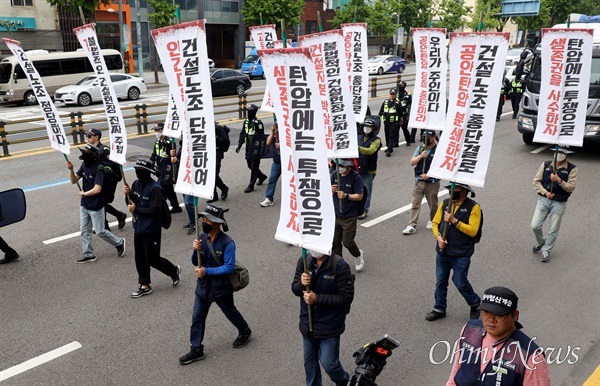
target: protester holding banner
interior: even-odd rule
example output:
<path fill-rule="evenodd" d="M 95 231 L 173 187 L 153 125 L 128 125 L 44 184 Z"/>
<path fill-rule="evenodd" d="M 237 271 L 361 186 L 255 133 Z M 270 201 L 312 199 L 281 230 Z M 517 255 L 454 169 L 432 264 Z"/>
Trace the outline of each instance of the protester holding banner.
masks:
<path fill-rule="evenodd" d="M 436 213 L 438 206 L 438 195 L 440 184 L 440 180 L 427 175 L 437 148 L 437 139 L 436 132 L 432 130 L 423 130 L 421 137 L 423 144 L 415 149 L 413 156 L 410 161 L 410 165 L 414 167 L 415 179 L 414 186 L 412 191 L 413 199 L 411 210 L 409 225 L 403 230 L 403 234 L 408 235 L 416 233 L 416 231 L 422 200 L 425 196 L 430 210 L 426 229 L 432 229 L 432 221 Z"/>
<path fill-rule="evenodd" d="M 265 142 L 269 146 L 273 145 L 275 148 L 272 166 L 266 191 L 265 199 L 259 204 L 263 207 L 273 206 L 274 202 L 274 196 L 277 183 L 281 175 L 281 161 L 279 137 L 278 130 L 278 126 L 276 122 L 272 127 L 270 134 Z"/>
<path fill-rule="evenodd" d="M 349 267 L 345 260 L 339 256 L 334 254 L 328 255 L 314 251 L 309 251 L 310 256 L 306 258 L 307 274 L 304 270 L 304 257 L 299 258 L 292 284 L 292 292 L 300 298 L 300 319 L 299 328 L 303 338 L 304 364 L 307 386 L 319 386 L 323 384 L 319 362 L 333 383 L 337 385 L 346 385 L 349 379 L 349 374 L 344 369 L 339 360 L 340 336 L 344 332 L 346 315 L 354 298 L 354 280 Z M 312 321 L 313 330 L 309 332 L 309 323 L 308 308 L 313 304 Z M 310 284 L 310 291 L 305 290 Z"/>
<path fill-rule="evenodd" d="M 381 139 L 377 136 L 380 128 L 375 119 L 379 120 L 379 117 L 370 117 L 366 116 L 363 125 L 363 135 L 359 137 L 359 172 L 366 190 L 367 196 L 363 212 L 357 218 L 361 220 L 366 218 L 369 212 L 373 189 L 373 184 L 377 171 L 378 152 L 381 147 Z"/>
<path fill-rule="evenodd" d="M 435 304 L 433 310 L 426 315 L 426 320 L 433 321 L 446 317 L 447 297 L 447 288 L 451 270 L 454 271 L 452 279 L 457 288 L 470 307 L 470 318 L 475 319 L 479 317 L 478 307 L 481 299 L 474 291 L 467 278 L 471 257 L 474 253 L 476 240 L 480 227 L 482 216 L 479 204 L 466 196 L 470 193 L 472 197 L 476 195 L 469 185 L 457 183 L 452 196 L 441 203 L 432 222 L 434 235 L 437 241 Z M 446 189 L 450 189 L 451 185 L 446 185 Z M 444 231 L 447 226 L 447 233 Z"/>
<path fill-rule="evenodd" d="M 176 287 L 179 282 L 180 267 L 175 265 L 168 260 L 160 256 L 161 239 L 162 205 L 163 198 L 160 185 L 152 179 L 152 174 L 157 174 L 152 162 L 145 158 L 139 158 L 134 167 L 138 179 L 134 181 L 131 188 L 127 184 L 123 188 L 123 193 L 132 197 L 128 204 L 128 210 L 136 220 L 132 222 L 134 233 L 135 261 L 138 274 L 138 289 L 131 294 L 131 298 L 138 298 L 152 293 L 151 283 L 150 268 L 155 268 L 172 279 L 172 285 Z"/>
<path fill-rule="evenodd" d="M 400 105 L 400 112 L 402 117 L 401 124 L 406 143 L 408 147 L 411 143 L 415 143 L 416 128 L 411 129 L 411 131 L 408 130 L 409 117 L 411 109 L 412 100 L 412 96 L 406 89 L 406 82 L 402 81 L 398 83 L 398 94 L 397 98 Z M 399 133 L 396 138 L 398 142 L 399 139 Z M 396 141 L 395 146 L 399 145 Z"/>
<path fill-rule="evenodd" d="M 534 188 L 539 196 L 531 225 L 536 239 L 536 243 L 532 249 L 533 253 L 537 253 L 541 251 L 540 261 L 545 263 L 549 261 L 549 255 L 554 247 L 558 234 L 563 216 L 566 209 L 566 204 L 568 199 L 575 188 L 578 175 L 578 167 L 567 160 L 567 156 L 573 152 L 565 147 L 558 147 L 555 149 L 556 155 L 556 163 L 552 160 L 546 161 L 541 165 L 533 181 Z M 548 232 L 545 237 L 543 233 L 543 226 L 548 217 L 550 217 L 550 222 Z"/>
<path fill-rule="evenodd" d="M 239 334 L 232 344 L 234 348 L 241 348 L 248 343 L 251 333 L 249 325 L 234 304 L 233 290 L 229 277 L 234 269 L 236 257 L 236 249 L 234 241 L 225 233 L 228 229 L 224 216 L 225 210 L 213 205 L 208 205 L 204 212 L 199 213 L 202 218 L 202 233 L 199 239 L 194 240 L 193 245 L 194 250 L 191 259 L 195 267 L 195 273 L 198 279 L 196 285 L 190 340 L 191 345 L 190 352 L 179 358 L 180 365 L 185 365 L 204 359 L 203 342 L 208 312 L 212 303 L 216 303 L 230 322 L 238 329 Z M 223 231 L 220 229 L 223 224 Z"/>
<path fill-rule="evenodd" d="M 398 145 L 398 140 L 401 115 L 401 107 L 399 103 L 396 99 L 397 93 L 397 89 L 392 88 L 389 93 L 389 98 L 384 101 L 380 107 L 379 114 L 384 125 L 384 131 L 387 149 L 386 150 L 386 156 L 390 157 L 394 147 Z"/>
<path fill-rule="evenodd" d="M 253 154 L 254 149 L 250 145 L 254 136 L 257 135 L 264 135 L 264 126 L 261 120 L 256 117 L 258 109 L 256 105 L 252 104 L 247 107 L 247 118 L 244 122 L 239 138 L 238 145 L 236 149 L 236 153 L 239 153 L 242 145 L 246 144 L 246 159 L 248 167 L 251 171 L 250 181 L 249 184 L 244 191 L 246 193 L 253 192 L 255 184 L 260 185 L 268 178 L 260 169 L 260 155 L 257 156 Z"/>
<path fill-rule="evenodd" d="M 5 254 L 4 258 L 0 260 L 0 264 L 6 264 L 16 260 L 19 258 L 19 254 L 12 248 L 10 247 L 2 237 L 0 237 L 0 250 Z"/>
<path fill-rule="evenodd" d="M 118 257 L 123 257 L 125 250 L 125 238 L 119 238 L 114 235 L 104 227 L 105 215 L 104 209 L 105 203 L 104 197 L 101 193 L 104 180 L 104 170 L 99 161 L 99 153 L 98 148 L 88 143 L 84 148 L 79 148 L 82 154 L 79 158 L 84 162 L 75 174 L 73 170 L 73 166 L 71 162 L 67 161 L 66 166 L 70 171 L 70 180 L 72 184 L 76 184 L 79 179 L 82 179 L 82 189 L 79 193 L 81 198 L 80 215 L 80 227 L 83 253 L 84 257 L 76 261 L 82 263 L 97 261 L 91 238 L 93 228 L 99 237 L 116 248 Z"/>
<path fill-rule="evenodd" d="M 174 183 L 173 172 L 174 174 L 174 165 L 170 156 L 171 150 L 175 150 L 176 146 L 173 140 L 163 135 L 164 122 L 159 122 L 154 127 L 155 134 L 157 138 L 155 142 L 154 149 L 150 159 L 152 161 L 159 173 L 158 181 L 160 185 L 163 196 L 170 201 L 172 207 L 171 209 L 171 213 L 179 213 L 183 211 L 179 205 L 178 199 L 173 187 Z"/>
<path fill-rule="evenodd" d="M 523 95 L 524 89 L 524 82 L 521 76 L 513 80 L 511 84 L 511 89 L 510 93 L 511 101 L 513 112 L 512 119 L 516 119 L 519 110 L 519 106 Z"/>
<path fill-rule="evenodd" d="M 350 253 L 354 258 L 356 271 L 361 271 L 364 267 L 363 251 L 359 249 L 355 241 L 357 226 L 357 217 L 359 216 L 360 204 L 363 198 L 364 185 L 362 178 L 359 173 L 354 170 L 354 162 L 350 159 L 336 159 L 338 170 L 331 172 L 331 180 L 334 206 L 336 217 L 332 251 L 336 255 L 342 256 L 342 245 L 347 248 Z M 338 182 L 338 172 L 340 179 Z"/>

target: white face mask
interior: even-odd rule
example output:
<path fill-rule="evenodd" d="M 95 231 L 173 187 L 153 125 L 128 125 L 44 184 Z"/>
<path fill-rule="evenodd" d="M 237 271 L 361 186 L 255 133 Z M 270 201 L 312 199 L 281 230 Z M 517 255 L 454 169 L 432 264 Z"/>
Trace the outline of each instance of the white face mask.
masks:
<path fill-rule="evenodd" d="M 162 136 L 162 133 L 157 131 L 155 131 L 155 135 L 158 139 L 159 138 Z"/>
<path fill-rule="evenodd" d="M 315 258 L 318 259 L 324 256 L 324 253 L 316 252 L 318 251 L 308 250 L 309 254 Z"/>
<path fill-rule="evenodd" d="M 347 169 L 348 168 L 344 166 L 340 166 L 338 167 L 339 169 L 339 173 L 342 174 L 346 173 Z"/>
<path fill-rule="evenodd" d="M 366 125 L 363 129 L 363 132 L 368 135 L 369 134 L 374 130 L 371 127 L 367 126 Z"/>
<path fill-rule="evenodd" d="M 562 162 L 566 159 L 566 155 L 562 153 L 558 153 L 556 158 L 558 162 Z"/>

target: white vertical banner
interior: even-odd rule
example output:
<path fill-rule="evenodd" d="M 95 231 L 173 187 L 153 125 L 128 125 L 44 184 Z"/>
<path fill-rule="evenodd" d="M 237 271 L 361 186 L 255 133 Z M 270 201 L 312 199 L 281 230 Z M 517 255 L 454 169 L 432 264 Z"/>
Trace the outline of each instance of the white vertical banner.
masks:
<path fill-rule="evenodd" d="M 70 155 L 70 145 L 60 118 L 58 111 L 55 106 L 43 83 L 40 75 L 21 47 L 19 41 L 4 38 L 3 40 L 13 54 L 17 59 L 31 86 L 36 97 L 44 118 L 47 132 L 50 141 L 51 147 L 67 155 Z"/>
<path fill-rule="evenodd" d="M 123 117 L 106 64 L 99 45 L 95 30 L 95 23 L 91 23 L 73 29 L 79 42 L 91 63 L 100 85 L 102 98 L 106 114 L 110 141 L 110 160 L 123 165 L 126 163 L 127 141 L 127 136 L 125 123 Z"/>
<path fill-rule="evenodd" d="M 267 86 L 261 103 L 260 110 L 263 111 L 272 113 L 274 112 L 273 105 L 272 105 L 270 93 L 268 92 L 268 88 Z M 273 43 L 273 48 L 284 48 L 283 45 L 283 41 L 281 40 L 275 40 Z M 287 47 L 291 47 L 291 39 L 287 39 Z"/>
<path fill-rule="evenodd" d="M 533 142 L 547 143 L 561 145 L 582 146 L 584 134 L 590 82 L 592 53 L 593 47 L 593 29 L 549 29 L 542 29 L 541 55 L 542 65 L 541 73 L 542 79 L 540 92 L 538 116 Z"/>
<path fill-rule="evenodd" d="M 415 52 L 416 74 L 409 121 L 408 126 L 412 128 L 417 128 L 435 130 L 443 130 L 446 112 L 446 91 L 448 62 L 447 64 L 446 29 L 442 28 L 413 28 L 413 38 L 415 45 Z"/>
<path fill-rule="evenodd" d="M 214 191 L 216 172 L 216 150 L 214 113 L 208 61 L 205 26 L 204 19 L 177 25 L 179 32 L 180 51 L 184 97 L 186 129 L 183 133 L 182 155 L 177 184 L 175 190 L 180 193 L 208 199 L 212 198 Z"/>
<path fill-rule="evenodd" d="M 356 121 L 362 122 L 366 114 L 366 110 L 368 105 L 368 57 L 367 34 L 367 23 L 349 23 L 340 25 L 343 32 L 346 62 L 346 66 L 349 77 L 349 83 L 352 91 L 353 109 Z"/>
<path fill-rule="evenodd" d="M 267 24 L 269 25 L 254 26 L 250 26 L 249 29 L 257 51 L 260 50 L 276 48 L 282 48 L 283 42 L 277 40 L 275 24 Z M 273 108 L 268 85 L 266 85 L 260 109 L 262 111 L 273 113 Z M 276 41 L 281 42 L 276 46 Z M 267 79 L 266 83 L 268 83 Z"/>
<path fill-rule="evenodd" d="M 179 28 L 176 26 L 170 26 L 150 31 L 153 39 L 169 85 L 169 102 L 163 134 L 170 137 L 180 138 L 185 129 L 185 106 L 184 102 L 182 60 L 180 53 Z"/>
<path fill-rule="evenodd" d="M 335 224 L 335 216 L 326 153 L 325 135 L 322 129 L 323 123 L 315 69 L 308 48 L 304 47 L 264 50 L 259 51 L 271 94 L 278 97 L 273 98 L 273 104 L 279 127 L 279 134 L 282 170 L 282 200 L 279 221 L 275 239 L 324 253 L 330 253 L 333 239 Z"/>
<path fill-rule="evenodd" d="M 449 109 L 438 147 L 427 175 L 438 178 L 483 187 L 492 147 L 498 101 L 503 81 L 505 63 L 510 33 L 452 33 L 450 39 L 450 82 Z"/>
<path fill-rule="evenodd" d="M 301 36 L 299 38 L 300 45 L 310 49 L 311 57 L 315 66 L 324 125 L 327 149 L 327 157 L 332 158 L 358 158 L 358 143 L 356 125 L 352 102 L 351 92 L 348 79 L 348 73 L 345 61 L 345 54 L 342 30 L 333 30 L 325 32 Z"/>

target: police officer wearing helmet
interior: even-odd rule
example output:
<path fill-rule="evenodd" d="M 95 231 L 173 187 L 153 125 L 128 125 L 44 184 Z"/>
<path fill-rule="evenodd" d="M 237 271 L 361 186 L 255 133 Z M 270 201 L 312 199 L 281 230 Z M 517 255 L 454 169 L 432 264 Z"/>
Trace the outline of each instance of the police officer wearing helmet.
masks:
<path fill-rule="evenodd" d="M 170 213 L 178 213 L 182 212 L 182 208 L 179 205 L 177 195 L 174 190 L 174 181 L 175 165 L 172 161 L 171 156 L 171 150 L 176 150 L 176 145 L 173 139 L 163 135 L 164 123 L 159 121 L 154 128 L 155 134 L 157 138 L 155 142 L 154 149 L 150 159 L 156 167 L 158 174 L 158 180 L 163 196 L 170 201 L 172 208 Z"/>
<path fill-rule="evenodd" d="M 379 126 L 376 121 L 380 118 L 376 116 L 372 117 L 367 116 L 364 121 L 363 126 L 364 135 L 362 137 L 362 143 L 359 144 L 359 172 L 366 190 L 367 198 L 365 203 L 364 212 L 357 217 L 361 220 L 366 218 L 370 207 L 373 189 L 373 184 L 377 171 L 378 152 L 381 147 L 381 140 L 377 135 L 379 131 Z"/>
<path fill-rule="evenodd" d="M 385 152 L 388 157 L 390 156 L 393 151 L 393 147 L 397 147 L 398 143 L 399 130 L 400 126 L 400 121 L 402 117 L 400 104 L 396 98 L 397 94 L 397 90 L 393 87 L 389 92 L 389 98 L 384 101 L 379 111 L 379 115 L 384 125 L 384 131 L 387 148 Z"/>

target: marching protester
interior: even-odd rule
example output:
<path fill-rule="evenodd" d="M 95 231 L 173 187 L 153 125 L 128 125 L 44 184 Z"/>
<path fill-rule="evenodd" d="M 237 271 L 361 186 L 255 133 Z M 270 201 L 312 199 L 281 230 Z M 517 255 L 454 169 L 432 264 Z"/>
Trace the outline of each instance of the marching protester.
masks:
<path fill-rule="evenodd" d="M 366 117 L 363 124 L 363 130 L 364 134 L 359 141 L 359 172 L 367 191 L 367 196 L 363 212 L 357 218 L 361 220 L 366 218 L 368 214 L 373 191 L 373 184 L 377 171 L 378 152 L 381 147 L 381 139 L 377 136 L 380 129 L 376 121 L 372 118 Z"/>
<path fill-rule="evenodd" d="M 384 125 L 384 132 L 387 148 L 385 152 L 386 156 L 390 157 L 393 151 L 393 147 L 397 147 L 398 142 L 401 115 L 401 107 L 399 103 L 396 99 L 397 93 L 397 89 L 393 88 L 389 92 L 389 98 L 384 101 L 381 106 L 378 114 L 381 118 L 382 122 Z"/>
<path fill-rule="evenodd" d="M 471 187 L 465 184 L 457 183 L 452 197 L 446 199 L 440 204 L 432 222 L 433 233 L 437 241 L 436 272 L 435 304 L 432 311 L 426 315 L 426 320 L 433 321 L 446 316 L 448 282 L 451 270 L 454 271 L 452 278 L 455 285 L 467 303 L 470 307 L 470 318 L 475 319 L 479 317 L 478 307 L 481 299 L 474 291 L 467 278 L 471 257 L 474 253 L 476 238 L 480 229 L 482 216 L 479 204 L 466 196 L 470 191 L 473 198 L 475 194 Z M 444 238 L 444 229 L 447 225 L 447 233 Z M 450 189 L 448 184 L 445 188 Z"/>
<path fill-rule="evenodd" d="M 274 195 L 278 180 L 281 175 L 281 164 L 280 145 L 278 137 L 278 127 L 276 122 L 272 127 L 269 135 L 266 141 L 267 146 L 274 145 L 275 149 L 274 154 L 271 170 L 264 200 L 259 204 L 263 207 L 266 207 L 274 205 Z"/>
<path fill-rule="evenodd" d="M 403 234 L 408 235 L 416 233 L 417 224 L 423 197 L 425 196 L 430 210 L 426 229 L 432 229 L 432 221 L 436 213 L 438 206 L 438 195 L 440 184 L 440 180 L 427 175 L 437 147 L 436 134 L 434 130 L 423 130 L 421 137 L 423 144 L 415 149 L 413 156 L 410 161 L 410 165 L 414 166 L 415 180 L 414 186 L 412 191 L 413 199 L 411 210 L 409 225 L 403 230 Z"/>
<path fill-rule="evenodd" d="M 300 319 L 299 328 L 303 338 L 304 365 L 307 386 L 319 386 L 323 384 L 319 362 L 333 383 L 337 385 L 345 385 L 349 379 L 349 374 L 344 369 L 339 359 L 340 338 L 345 329 L 345 321 L 347 312 L 354 298 L 354 281 L 349 266 L 341 256 L 333 254 L 327 255 L 310 250 L 307 259 L 308 274 L 304 272 L 304 264 L 302 256 L 298 261 L 293 281 L 291 287 L 294 294 L 300 298 Z M 308 307 L 314 305 L 312 315 L 312 322 L 313 330 L 309 331 Z M 310 291 L 305 289 L 310 285 Z"/>
<path fill-rule="evenodd" d="M 532 249 L 533 253 L 537 253 L 541 251 L 540 261 L 545 263 L 549 261 L 549 255 L 554 247 L 558 234 L 563 216 L 566 209 L 566 204 L 568 199 L 575 188 L 578 174 L 578 167 L 567 160 L 567 156 L 574 152 L 564 147 L 558 147 L 555 151 L 556 153 L 556 165 L 553 165 L 553 160 L 545 161 L 539 168 L 534 178 L 533 182 L 534 188 L 539 196 L 531 224 L 536 239 L 536 243 Z M 550 222 L 548 232 L 545 237 L 543 233 L 543 225 L 549 216 Z"/>
<path fill-rule="evenodd" d="M 117 164 L 110 160 L 110 148 L 99 141 L 102 135 L 101 131 L 95 128 L 91 128 L 86 134 L 88 143 L 97 147 L 101 155 L 100 161 L 109 166 L 115 170 L 119 169 Z M 106 214 L 110 214 L 117 218 L 118 222 L 118 229 L 124 228 L 127 215 L 113 207 L 109 202 L 106 202 L 105 209 L 105 229 L 110 230 L 108 222 L 106 219 Z M 110 188 L 114 190 L 109 194 L 114 197 L 114 195 L 116 188 L 116 184 Z M 120 174 L 118 174 L 119 178 Z"/>
<path fill-rule="evenodd" d="M 511 84 L 511 89 L 510 93 L 511 101 L 513 112 L 512 119 L 516 119 L 518 114 L 521 100 L 524 92 L 524 88 L 523 81 L 522 77 L 518 77 L 513 80 Z"/>
<path fill-rule="evenodd" d="M 171 207 L 171 213 L 179 213 L 183 211 L 179 205 L 177 196 L 174 190 L 174 173 L 175 175 L 174 164 L 171 158 L 171 150 L 176 150 L 176 145 L 172 139 L 163 135 L 164 122 L 159 122 L 154 127 L 155 134 L 157 138 L 154 145 L 154 149 L 150 159 L 158 171 L 158 180 L 163 196 L 170 201 Z"/>
<path fill-rule="evenodd" d="M 105 241 L 116 248 L 118 257 L 122 257 L 125 252 L 125 239 L 117 237 L 105 228 L 105 215 L 104 211 L 105 201 L 101 193 L 104 180 L 104 168 L 100 165 L 99 158 L 99 150 L 94 145 L 88 144 L 84 147 L 80 148 L 81 154 L 80 158 L 83 162 L 77 172 L 73 172 L 73 166 L 71 162 L 67 161 L 66 166 L 70 171 L 70 180 L 72 184 L 76 184 L 79 179 L 82 179 L 82 189 L 79 193 L 81 198 L 80 215 L 80 226 L 83 254 L 83 258 L 77 260 L 77 263 L 83 263 L 96 261 L 96 255 L 92 243 L 91 237 L 93 228 L 98 236 Z"/>
<path fill-rule="evenodd" d="M 229 136 L 228 134 L 230 130 L 226 125 L 222 125 L 218 122 L 215 122 L 216 159 L 216 166 L 215 187 L 212 199 L 207 200 L 208 204 L 219 200 L 219 196 L 217 190 L 218 187 L 221 192 L 221 199 L 226 201 L 229 189 L 220 177 L 221 164 L 224 157 L 224 153 L 229 150 L 230 142 Z"/>
<path fill-rule="evenodd" d="M 136 161 L 134 168 L 138 179 L 134 181 L 131 188 L 127 184 L 123 188 L 123 194 L 130 194 L 131 200 L 128 204 L 128 210 L 136 221 L 132 221 L 134 232 L 135 261 L 138 274 L 138 289 L 131 294 L 131 298 L 138 298 L 152 293 L 151 283 L 150 268 L 155 268 L 172 279 L 172 286 L 178 286 L 181 266 L 175 265 L 168 260 L 160 256 L 161 240 L 162 202 L 162 192 L 159 184 L 152 179 L 152 174 L 157 174 L 152 162 L 145 158 L 141 158 Z"/>
<path fill-rule="evenodd" d="M 356 272 L 361 271 L 364 267 L 363 251 L 359 249 L 355 241 L 360 202 L 362 200 L 364 187 L 362 179 L 359 173 L 354 170 L 354 162 L 350 159 L 336 159 L 339 166 L 340 181 L 338 181 L 336 169 L 331 174 L 332 193 L 336 218 L 332 252 L 337 255 L 342 256 L 342 245 L 347 248 L 350 253 L 354 258 Z"/>
<path fill-rule="evenodd" d="M 0 260 L 0 264 L 6 264 L 12 262 L 16 260 L 20 257 L 18 253 L 14 249 L 10 247 L 6 241 L 1 237 L 0 238 L 0 250 L 5 254 L 3 259 Z"/>
<path fill-rule="evenodd" d="M 234 304 L 233 289 L 229 277 L 235 267 L 236 253 L 235 242 L 225 233 L 228 229 L 224 216 L 225 210 L 217 206 L 208 204 L 204 212 L 199 213 L 202 218 L 202 233 L 199 239 L 194 240 L 193 245 L 194 250 L 191 257 L 197 279 L 190 337 L 190 351 L 179 359 L 180 365 L 186 365 L 205 358 L 203 342 L 208 312 L 212 303 L 216 303 L 230 322 L 238 329 L 238 336 L 231 345 L 235 348 L 241 348 L 248 343 L 251 333 L 249 325 Z"/>
<path fill-rule="evenodd" d="M 520 330 L 524 327 L 519 322 L 518 297 L 513 291 L 505 287 L 493 287 L 486 290 L 483 296 L 481 304 L 478 308 L 481 313 L 481 319 L 471 319 L 462 329 L 460 341 L 460 348 L 456 350 L 451 373 L 445 386 L 469 385 L 476 384 L 502 386 L 522 385 L 527 386 L 550 386 L 550 373 L 542 349 L 536 344 L 535 339 L 530 338 Z"/>
<path fill-rule="evenodd" d="M 506 98 L 510 96 L 511 86 L 511 85 L 510 81 L 506 78 L 506 71 L 504 71 L 503 85 L 502 85 L 497 112 L 496 117 L 496 121 L 500 121 L 500 119 Z"/>
<path fill-rule="evenodd" d="M 245 188 L 244 193 L 253 192 L 255 184 L 262 185 L 267 178 L 267 177 L 260 169 L 261 158 L 252 154 L 253 148 L 249 144 L 249 140 L 251 141 L 255 135 L 264 135 L 264 126 L 261 120 L 256 117 L 258 107 L 254 104 L 252 104 L 247 107 L 247 118 L 244 122 L 239 138 L 238 145 L 236 149 L 237 154 L 241 149 L 242 145 L 246 144 L 246 157 L 247 165 L 251 172 L 249 185 Z"/>
<path fill-rule="evenodd" d="M 415 143 L 415 137 L 417 129 L 413 128 L 410 132 L 408 129 L 409 116 L 412 102 L 412 96 L 406 89 L 406 82 L 402 81 L 398 83 L 398 100 L 400 107 L 400 113 L 402 117 L 400 124 L 406 141 L 406 146 L 410 146 L 411 143 Z M 399 139 L 399 133 L 396 138 L 398 142 Z M 398 146 L 398 143 L 395 144 Z"/>

